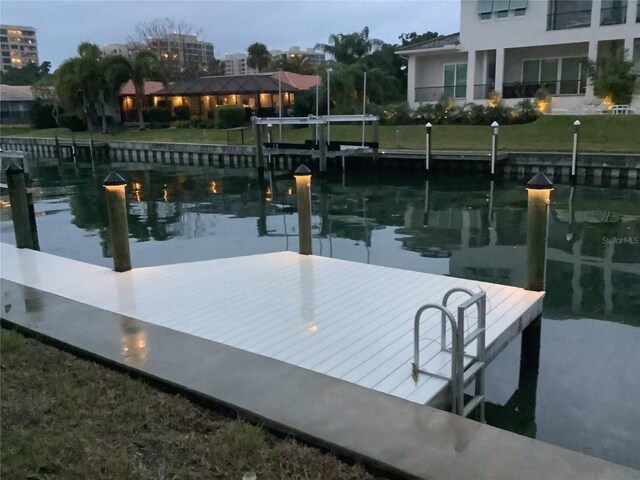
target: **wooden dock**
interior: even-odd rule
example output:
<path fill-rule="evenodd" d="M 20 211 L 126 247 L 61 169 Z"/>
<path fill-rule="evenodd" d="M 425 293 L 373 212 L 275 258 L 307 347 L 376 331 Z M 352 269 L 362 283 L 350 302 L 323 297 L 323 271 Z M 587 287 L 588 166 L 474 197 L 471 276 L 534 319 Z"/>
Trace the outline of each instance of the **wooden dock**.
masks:
<path fill-rule="evenodd" d="M 9 281 L 119 314 L 281 361 L 354 384 L 422 404 L 429 404 L 448 385 L 446 380 L 421 375 L 416 383 L 412 378 L 413 342 L 413 321 L 416 310 L 426 303 L 440 303 L 445 292 L 454 287 L 486 291 L 488 300 L 486 342 L 488 360 L 492 359 L 525 327 L 541 313 L 543 294 L 512 287 L 287 252 L 142 268 L 118 274 L 110 269 L 1 243 L 1 277 Z M 420 358 L 428 370 L 447 374 L 450 368 L 450 354 L 439 349 L 440 315 L 434 312 L 423 321 Z M 450 307 L 467 298 L 453 296 Z"/>

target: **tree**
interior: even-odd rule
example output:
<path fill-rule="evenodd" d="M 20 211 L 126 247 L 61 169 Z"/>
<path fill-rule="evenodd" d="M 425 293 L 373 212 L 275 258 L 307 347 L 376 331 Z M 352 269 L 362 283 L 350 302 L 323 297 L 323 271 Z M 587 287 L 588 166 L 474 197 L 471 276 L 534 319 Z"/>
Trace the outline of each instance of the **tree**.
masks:
<path fill-rule="evenodd" d="M 271 56 L 265 44 L 257 42 L 250 45 L 247 50 L 248 56 L 247 61 L 247 65 L 251 68 L 257 69 L 260 73 L 271 63 Z"/>
<path fill-rule="evenodd" d="M 631 72 L 633 66 L 632 62 L 625 60 L 625 51 L 620 51 L 612 50 L 609 52 L 598 52 L 600 53 L 596 62 L 590 62 L 589 69 L 589 76 L 593 82 L 594 92 L 598 97 L 609 100 L 615 104 L 630 104 L 634 91 L 637 76 Z"/>
<path fill-rule="evenodd" d="M 309 56 L 301 54 L 289 57 L 287 54 L 282 54 L 272 59 L 268 69 L 275 71 L 281 70 L 300 74 L 309 75 L 315 74 L 315 69 L 309 62 Z"/>
<path fill-rule="evenodd" d="M 369 38 L 369 29 L 365 26 L 361 32 L 355 32 L 348 34 L 330 34 L 328 44 L 317 44 L 315 48 L 325 53 L 331 54 L 335 61 L 348 64 L 355 63 L 357 59 L 364 57 L 372 51 L 379 48 L 384 44 L 381 40 Z"/>
<path fill-rule="evenodd" d="M 32 85 L 41 79 L 50 76 L 49 70 L 50 72 L 51 62 L 46 61 L 39 65 L 30 63 L 20 68 L 17 68 L 10 66 L 5 67 L 5 71 L 0 73 L 0 83 L 10 85 Z"/>
<path fill-rule="evenodd" d="M 439 37 L 437 32 L 428 31 L 422 34 L 417 34 L 416 32 L 406 33 L 402 33 L 398 38 L 402 41 L 401 46 L 413 45 L 427 41 Z"/>
<path fill-rule="evenodd" d="M 160 78 L 161 75 L 159 65 L 156 57 L 151 51 L 139 51 L 130 59 L 120 55 L 106 56 L 103 62 L 103 70 L 105 77 L 107 87 L 111 93 L 117 95 L 122 84 L 131 79 L 134 86 L 136 107 L 138 111 L 139 130 L 143 130 L 145 127 L 143 115 L 144 105 L 144 84 L 146 80 L 153 78 Z"/>

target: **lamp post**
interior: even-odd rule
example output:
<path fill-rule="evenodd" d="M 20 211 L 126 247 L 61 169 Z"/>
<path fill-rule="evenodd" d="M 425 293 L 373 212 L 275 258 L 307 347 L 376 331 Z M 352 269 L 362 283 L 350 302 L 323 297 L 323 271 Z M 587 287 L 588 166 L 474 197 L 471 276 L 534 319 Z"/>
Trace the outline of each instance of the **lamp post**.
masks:
<path fill-rule="evenodd" d="M 311 172 L 303 163 L 295 170 L 294 175 L 296 183 L 297 203 L 298 213 L 299 247 L 299 254 L 308 255 L 312 254 L 311 229 L 311 198 L 310 194 Z"/>
<path fill-rule="evenodd" d="M 126 202 L 125 193 L 126 181 L 117 172 L 112 172 L 103 180 L 103 185 L 106 190 L 108 213 L 112 239 L 114 270 L 118 272 L 123 272 L 131 270 L 131 261 L 129 245 Z"/>
<path fill-rule="evenodd" d="M 574 127 L 573 140 L 572 158 L 571 173 L 570 178 L 573 184 L 575 183 L 577 175 L 577 161 L 578 149 L 579 131 L 581 123 L 578 119 L 573 123 Z"/>
<path fill-rule="evenodd" d="M 282 114 L 282 95 L 281 86 L 282 84 L 281 79 L 282 73 L 282 69 L 280 69 L 278 77 L 278 95 L 279 117 L 281 120 Z M 279 142 L 282 142 L 282 123 L 280 123 L 279 126 Z"/>
<path fill-rule="evenodd" d="M 491 175 L 495 175 L 495 167 L 497 152 L 497 148 L 499 128 L 499 124 L 496 120 L 491 124 L 492 132 L 491 155 Z"/>
<path fill-rule="evenodd" d="M 320 81 L 318 78 L 318 82 L 316 85 L 316 94 L 315 115 L 316 119 L 318 118 L 319 114 L 319 91 Z M 315 138 L 317 141 L 318 137 L 318 133 L 319 124 L 315 124 Z"/>
<path fill-rule="evenodd" d="M 430 168 L 431 150 L 431 143 L 432 125 L 429 121 L 425 126 L 426 130 L 425 149 L 425 168 L 428 173 Z"/>
<path fill-rule="evenodd" d="M 327 142 L 330 143 L 330 75 L 332 71 L 332 70 L 329 66 L 327 69 Z"/>
<path fill-rule="evenodd" d="M 362 113 L 363 117 L 362 122 L 362 142 L 361 146 L 364 147 L 365 137 L 365 126 L 366 104 L 366 96 L 367 78 L 367 74 L 365 70 L 364 74 L 363 89 L 363 104 Z"/>

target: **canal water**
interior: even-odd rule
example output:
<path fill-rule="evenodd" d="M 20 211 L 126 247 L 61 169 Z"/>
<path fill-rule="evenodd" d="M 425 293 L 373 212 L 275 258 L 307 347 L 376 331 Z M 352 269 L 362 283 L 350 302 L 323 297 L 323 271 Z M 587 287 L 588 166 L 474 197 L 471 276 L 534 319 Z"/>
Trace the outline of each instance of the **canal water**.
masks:
<path fill-rule="evenodd" d="M 520 340 L 516 340 L 489 366 L 487 373 L 487 421 L 492 425 L 635 468 L 640 468 L 640 275 L 640 191 L 631 189 L 557 185 L 552 195 L 547 266 L 547 294 L 544 302 L 539 373 L 519 380 Z M 362 173 L 312 181 L 314 253 L 333 258 L 519 286 L 524 284 L 527 198 L 522 181 L 491 180 L 481 176 L 450 175 L 426 179 L 394 171 L 367 176 Z M 225 170 L 188 167 L 149 170 L 148 166 L 118 168 L 129 184 L 127 193 L 133 267 L 166 264 L 298 249 L 294 183 L 289 172 L 267 173 L 262 182 L 253 170 Z M 41 251 L 104 266 L 112 266 L 107 210 L 101 182 L 108 172 L 103 166 L 98 171 L 34 167 L 34 193 Z M 9 210 L 3 203 L 0 234 L 2 242 L 15 243 Z M 272 292 L 286 299 L 287 292 Z"/>

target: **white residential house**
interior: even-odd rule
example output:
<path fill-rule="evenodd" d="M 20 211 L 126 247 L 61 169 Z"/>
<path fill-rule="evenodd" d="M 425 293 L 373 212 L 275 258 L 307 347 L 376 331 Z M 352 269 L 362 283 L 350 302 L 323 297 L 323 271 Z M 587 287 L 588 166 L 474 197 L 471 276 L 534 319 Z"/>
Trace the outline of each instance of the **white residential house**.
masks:
<path fill-rule="evenodd" d="M 635 73 L 640 73 L 640 0 L 462 0 L 460 32 L 398 49 L 398 54 L 408 59 L 408 101 L 412 108 L 426 102 L 436 102 L 445 94 L 455 98 L 457 103 L 473 102 L 481 103 L 493 89 L 500 93 L 507 104 L 513 104 L 524 98 L 531 98 L 540 87 L 546 87 L 553 95 L 551 107 L 579 113 L 586 105 L 599 104 L 587 75 L 587 59 L 596 60 L 599 50 L 601 55 L 613 51 L 626 51 L 627 59 L 633 61 Z M 635 95 L 634 102 L 640 103 L 640 95 Z"/>

